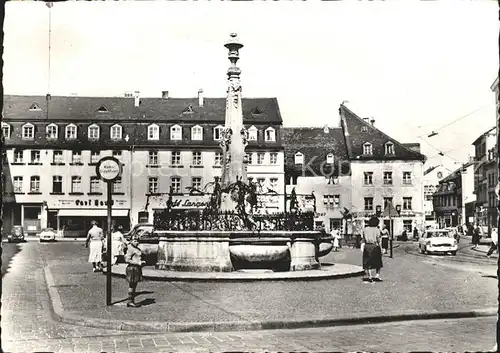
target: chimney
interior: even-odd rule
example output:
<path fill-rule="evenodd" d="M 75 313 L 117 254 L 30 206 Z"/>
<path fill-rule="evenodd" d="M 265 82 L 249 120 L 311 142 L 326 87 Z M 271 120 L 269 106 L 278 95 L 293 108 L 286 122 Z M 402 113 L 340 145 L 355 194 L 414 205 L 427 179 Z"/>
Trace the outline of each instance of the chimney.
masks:
<path fill-rule="evenodd" d="M 369 119 L 370 118 L 366 117 L 362 119 L 367 123 L 369 123 Z"/>
<path fill-rule="evenodd" d="M 139 91 L 135 91 L 134 94 L 134 105 L 135 107 L 139 107 L 140 103 L 140 93 Z"/>
<path fill-rule="evenodd" d="M 203 89 L 199 89 L 198 92 L 198 99 L 199 107 L 203 107 L 204 106 L 204 102 Z"/>
<path fill-rule="evenodd" d="M 162 91 L 162 99 L 166 99 L 165 100 L 169 98 L 169 91 Z"/>
<path fill-rule="evenodd" d="M 329 129 L 328 125 L 325 125 L 323 129 L 324 133 L 329 133 Z"/>
<path fill-rule="evenodd" d="M 370 122 L 374 127 L 375 121 L 375 120 L 373 117 L 370 121 Z"/>

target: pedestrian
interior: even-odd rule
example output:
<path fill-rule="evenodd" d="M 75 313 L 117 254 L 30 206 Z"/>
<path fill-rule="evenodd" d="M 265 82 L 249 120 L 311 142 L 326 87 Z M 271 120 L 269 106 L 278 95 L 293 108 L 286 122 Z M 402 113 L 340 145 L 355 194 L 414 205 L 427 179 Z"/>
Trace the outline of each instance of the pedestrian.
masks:
<path fill-rule="evenodd" d="M 112 251 L 111 253 L 112 257 L 111 262 L 112 260 L 112 265 L 115 265 L 118 261 L 119 257 L 125 256 L 124 255 L 124 251 L 127 246 L 127 243 L 123 235 L 122 230 L 123 232 L 123 227 L 120 225 L 116 226 L 115 224 L 114 229 L 114 230 L 111 235 L 112 239 Z"/>
<path fill-rule="evenodd" d="M 387 253 L 389 246 L 389 233 L 387 229 L 383 223 L 381 231 L 381 239 L 382 251 L 385 255 Z"/>
<path fill-rule="evenodd" d="M 490 258 L 492 253 L 496 250 L 497 250 L 498 236 L 498 232 L 497 228 L 492 228 L 491 235 L 491 243 L 490 248 L 487 253 L 487 257 Z"/>
<path fill-rule="evenodd" d="M 135 297 L 137 284 L 142 280 L 142 268 L 145 264 L 145 261 L 142 260 L 142 252 L 139 246 L 139 236 L 133 236 L 129 245 L 128 244 L 127 252 L 125 256 L 125 260 L 128 264 L 126 268 L 126 276 L 129 287 L 128 290 L 128 298 L 127 307 L 139 307 L 135 302 Z"/>
<path fill-rule="evenodd" d="M 382 281 L 380 277 L 380 271 L 383 266 L 382 261 L 382 255 L 380 246 L 381 234 L 378 225 L 380 220 L 376 217 L 372 217 L 368 222 L 368 226 L 364 228 L 362 237 L 363 261 L 363 269 L 367 272 L 368 278 L 362 279 L 367 283 L 378 282 Z M 375 270 L 375 276 L 372 275 L 373 270 Z"/>
<path fill-rule="evenodd" d="M 98 227 L 96 221 L 92 221 L 91 224 L 92 226 L 88 233 L 86 240 L 86 247 L 88 248 L 90 242 L 90 246 L 88 262 L 91 262 L 93 266 L 93 272 L 97 272 L 102 271 L 102 258 L 103 246 L 104 246 L 103 242 L 104 238 L 103 231 L 100 227 Z"/>
<path fill-rule="evenodd" d="M 333 251 L 337 252 L 339 247 L 339 233 L 337 229 L 332 227 L 331 234 L 333 241 Z"/>
<path fill-rule="evenodd" d="M 477 248 L 481 235 L 481 230 L 478 223 L 474 229 L 473 232 L 472 239 L 473 249 Z"/>
<path fill-rule="evenodd" d="M 419 233 L 417 227 L 414 227 L 413 235 L 413 239 L 416 240 L 418 240 Z"/>

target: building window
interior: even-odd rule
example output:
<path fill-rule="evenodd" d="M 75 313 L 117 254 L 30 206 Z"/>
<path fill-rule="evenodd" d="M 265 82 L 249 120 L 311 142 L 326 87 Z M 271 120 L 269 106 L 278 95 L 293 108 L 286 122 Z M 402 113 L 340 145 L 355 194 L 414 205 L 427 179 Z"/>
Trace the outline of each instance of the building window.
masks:
<path fill-rule="evenodd" d="M 373 185 L 373 172 L 364 172 L 364 185 Z"/>
<path fill-rule="evenodd" d="M 218 141 L 221 140 L 222 137 L 223 127 L 219 125 L 213 129 L 213 136 L 214 140 Z"/>
<path fill-rule="evenodd" d="M 412 183 L 412 173 L 410 172 L 403 172 L 403 184 L 407 185 L 411 185 Z"/>
<path fill-rule="evenodd" d="M 192 180 L 192 188 L 197 190 L 201 190 L 202 188 L 202 178 L 200 177 L 193 177 Z"/>
<path fill-rule="evenodd" d="M 214 165 L 217 166 L 221 166 L 222 156 L 223 155 L 222 152 L 216 152 L 215 154 Z"/>
<path fill-rule="evenodd" d="M 372 146 L 373 145 L 369 143 L 365 143 L 363 146 L 363 154 L 366 155 L 372 155 L 373 153 Z"/>
<path fill-rule="evenodd" d="M 181 153 L 178 151 L 173 151 L 171 155 L 171 164 L 177 166 L 177 165 L 181 165 Z"/>
<path fill-rule="evenodd" d="M 114 157 L 118 159 L 120 159 L 122 156 L 122 151 L 120 150 L 113 150 L 112 155 Z"/>
<path fill-rule="evenodd" d="M 276 178 L 270 178 L 270 189 L 273 191 L 277 192 L 278 188 L 278 179 Z"/>
<path fill-rule="evenodd" d="M 265 154 L 263 153 L 257 153 L 257 164 L 260 165 L 264 164 L 264 160 Z"/>
<path fill-rule="evenodd" d="M 31 153 L 31 163 L 40 163 L 40 151 L 36 150 L 32 150 Z"/>
<path fill-rule="evenodd" d="M 159 192 L 159 188 L 158 177 L 149 177 L 148 180 L 148 193 L 151 194 L 155 194 Z"/>
<path fill-rule="evenodd" d="M 256 127 L 255 126 L 251 126 L 248 130 L 248 140 L 251 141 L 257 141 L 257 137 L 258 131 Z"/>
<path fill-rule="evenodd" d="M 413 224 L 412 220 L 403 220 L 403 226 L 407 231 L 407 232 L 411 233 L 413 231 L 412 222 Z"/>
<path fill-rule="evenodd" d="M 159 126 L 155 124 L 150 124 L 152 125 L 148 126 L 148 140 L 159 140 Z"/>
<path fill-rule="evenodd" d="M 53 153 L 53 163 L 56 164 L 63 164 L 64 162 L 63 155 L 63 151 L 59 150 L 54 150 Z"/>
<path fill-rule="evenodd" d="M 57 139 L 58 137 L 58 126 L 55 124 L 49 124 L 46 128 L 46 135 L 47 139 Z"/>
<path fill-rule="evenodd" d="M 65 133 L 65 138 L 68 140 L 76 139 L 77 137 L 77 126 L 73 124 L 68 124 L 70 125 L 66 126 Z"/>
<path fill-rule="evenodd" d="M 119 177 L 114 181 L 113 186 L 113 193 L 121 193 L 123 192 L 122 183 L 122 179 L 123 178 Z"/>
<path fill-rule="evenodd" d="M 81 164 L 82 162 L 82 152 L 80 151 L 73 151 L 72 154 L 72 163 L 75 164 Z"/>
<path fill-rule="evenodd" d="M 202 153 L 200 152 L 193 152 L 192 155 L 192 161 L 193 165 L 197 166 L 201 166 L 202 164 Z"/>
<path fill-rule="evenodd" d="M 365 197 L 364 200 L 364 209 L 367 211 L 373 211 L 373 197 Z"/>
<path fill-rule="evenodd" d="M 2 134 L 5 139 L 9 139 L 10 137 L 10 129 L 11 131 L 10 125 L 2 122 Z"/>
<path fill-rule="evenodd" d="M 265 185 L 265 178 L 257 178 L 257 183 L 260 187 L 262 189 Z"/>
<path fill-rule="evenodd" d="M 340 207 L 340 195 L 324 195 L 324 203 L 327 208 L 338 207 Z"/>
<path fill-rule="evenodd" d="M 181 126 L 177 125 L 175 125 L 171 127 L 170 132 L 170 139 L 173 140 L 181 140 L 182 138 L 182 130 Z"/>
<path fill-rule="evenodd" d="M 201 126 L 197 125 L 191 128 L 191 139 L 194 140 L 203 140 L 203 129 Z"/>
<path fill-rule="evenodd" d="M 403 210 L 412 210 L 412 197 L 403 197 Z"/>
<path fill-rule="evenodd" d="M 63 180 L 62 176 L 53 176 L 52 192 L 55 193 L 62 193 L 62 180 Z"/>
<path fill-rule="evenodd" d="M 12 179 L 14 179 L 13 188 L 14 193 L 22 193 L 23 191 L 23 177 L 21 176 L 16 176 Z"/>
<path fill-rule="evenodd" d="M 90 193 L 101 193 L 101 184 L 100 179 L 96 176 L 92 176 L 90 179 Z"/>
<path fill-rule="evenodd" d="M 304 155 L 302 153 L 298 152 L 297 152 L 294 157 L 295 164 L 304 164 Z"/>
<path fill-rule="evenodd" d="M 14 163 L 23 163 L 23 156 L 24 152 L 25 151 L 16 149 L 14 152 Z"/>
<path fill-rule="evenodd" d="M 384 209 L 388 206 L 389 202 L 391 204 L 393 204 L 393 197 L 384 197 Z"/>
<path fill-rule="evenodd" d="M 270 163 L 271 165 L 275 165 L 277 164 L 278 154 L 276 153 L 270 153 Z"/>
<path fill-rule="evenodd" d="M 275 130 L 274 128 L 270 127 L 269 128 L 265 130 L 265 141 L 268 142 L 274 142 L 276 141 Z"/>
<path fill-rule="evenodd" d="M 392 172 L 384 172 L 383 175 L 383 181 L 384 185 L 392 185 L 393 183 Z"/>
<path fill-rule="evenodd" d="M 181 178 L 179 177 L 172 177 L 171 180 L 171 187 L 172 193 L 179 194 L 181 193 Z"/>
<path fill-rule="evenodd" d="M 98 151 L 91 151 L 90 159 L 90 163 L 93 164 L 95 164 L 99 162 L 100 158 L 100 152 Z"/>
<path fill-rule="evenodd" d="M 28 123 L 22 126 L 22 138 L 25 139 L 34 139 L 34 127 L 32 124 Z"/>
<path fill-rule="evenodd" d="M 82 188 L 81 177 L 79 176 L 72 176 L 71 191 L 73 193 L 80 193 L 82 192 Z"/>
<path fill-rule="evenodd" d="M 98 140 L 100 136 L 100 130 L 98 125 L 94 124 L 92 124 L 92 125 L 88 127 L 88 139 L 91 140 Z"/>
<path fill-rule="evenodd" d="M 249 152 L 245 153 L 245 159 L 248 165 L 249 164 L 253 164 L 253 154 L 251 153 L 247 153 Z"/>
<path fill-rule="evenodd" d="M 116 125 L 111 126 L 110 133 L 110 138 L 113 140 L 118 140 L 122 139 L 122 126 L 116 124 Z"/>
<path fill-rule="evenodd" d="M 30 192 L 40 192 L 40 177 L 38 176 L 32 176 L 30 180 Z"/>
<path fill-rule="evenodd" d="M 331 153 L 329 153 L 326 158 L 326 163 L 329 164 L 334 164 L 334 155 Z"/>
<path fill-rule="evenodd" d="M 148 164 L 151 165 L 158 165 L 158 151 L 149 151 L 148 156 Z"/>
<path fill-rule="evenodd" d="M 394 155 L 395 153 L 394 148 L 394 144 L 391 142 L 389 142 L 385 144 L 385 154 L 388 155 Z"/>

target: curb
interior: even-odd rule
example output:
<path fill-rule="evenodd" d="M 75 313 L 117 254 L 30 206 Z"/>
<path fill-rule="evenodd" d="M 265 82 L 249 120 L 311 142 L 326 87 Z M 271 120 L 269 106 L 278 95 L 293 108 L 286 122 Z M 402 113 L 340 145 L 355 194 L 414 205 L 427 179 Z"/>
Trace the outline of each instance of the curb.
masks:
<path fill-rule="evenodd" d="M 323 319 L 287 320 L 212 322 L 166 322 L 115 320 L 96 319 L 65 313 L 57 289 L 53 287 L 55 283 L 48 265 L 44 270 L 53 310 L 53 317 L 56 321 L 81 326 L 103 328 L 126 331 L 155 332 L 163 333 L 168 332 L 204 332 L 237 331 L 283 329 L 313 328 L 324 327 L 362 325 L 362 324 L 441 319 L 450 319 L 497 316 L 498 308 L 479 309 L 466 311 L 428 312 L 423 312 L 389 315 L 360 316 L 352 317 Z"/>

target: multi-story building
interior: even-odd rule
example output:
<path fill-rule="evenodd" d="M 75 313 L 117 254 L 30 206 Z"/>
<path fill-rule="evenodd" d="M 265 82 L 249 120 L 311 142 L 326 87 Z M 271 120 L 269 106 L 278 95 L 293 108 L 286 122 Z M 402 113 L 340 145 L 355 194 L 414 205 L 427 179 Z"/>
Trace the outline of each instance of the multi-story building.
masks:
<path fill-rule="evenodd" d="M 495 152 L 496 156 L 497 172 L 497 178 L 494 182 L 498 185 L 500 185 L 500 160 L 499 162 L 500 154 L 500 142 L 498 141 L 500 137 L 500 97 L 499 78 L 497 77 L 494 82 L 490 88 L 495 94 L 496 118 L 496 132 L 497 136 L 496 143 L 496 148 Z M 495 201 L 495 206 L 499 209 L 500 205 L 498 198 L 500 196 L 496 195 L 497 199 Z M 497 225 L 500 223 L 497 217 Z M 498 194 L 498 186 L 496 190 Z"/>
<path fill-rule="evenodd" d="M 431 167 L 424 171 L 423 183 L 424 191 L 424 210 L 426 223 L 430 225 L 436 221 L 436 217 L 434 213 L 433 200 L 433 194 L 438 190 L 439 186 L 439 182 L 453 171 L 441 165 L 437 165 Z"/>
<path fill-rule="evenodd" d="M 23 225 L 28 232 L 35 233 L 45 227 L 56 228 L 61 236 L 84 236 L 91 220 L 96 220 L 103 226 L 106 219 L 106 198 L 105 185 L 97 177 L 95 168 L 98 161 L 105 156 L 114 156 L 121 160 L 123 167 L 122 177 L 113 185 L 113 220 L 127 227 L 140 221 L 152 221 L 154 209 L 165 208 L 163 202 L 171 189 L 175 206 L 202 208 L 208 196 L 202 194 L 206 186 L 220 175 L 220 152 L 219 142 L 224 121 L 225 98 L 204 98 L 201 91 L 197 99 L 168 98 L 168 93 L 164 91 L 161 98 L 140 98 L 137 93 L 130 97 L 77 97 L 5 96 L 2 129 L 5 141 L 4 166 L 4 230 L 8 231 L 13 224 Z M 282 121 L 276 98 L 243 99 L 244 121 L 249 133 L 247 151 L 252 160 L 248 165 L 248 175 L 262 184 L 261 190 L 273 189 L 277 195 L 284 195 L 283 152 L 280 135 Z M 260 197 L 270 207 L 280 210 L 284 204 L 274 197 Z"/>
<path fill-rule="evenodd" d="M 439 182 L 438 190 L 434 193 L 433 197 L 434 211 L 439 228 L 462 226 L 473 222 L 473 210 L 468 208 L 467 205 L 473 197 L 472 193 L 474 184 L 474 163 L 470 162 L 463 165 L 451 173 Z"/>
<path fill-rule="evenodd" d="M 315 226 L 324 227 L 329 233 L 333 227 L 345 231 L 348 225 L 344 209 L 351 210 L 351 185 L 349 165 L 342 129 L 325 126 L 324 128 L 283 128 L 283 141 L 285 148 L 285 156 L 286 160 L 285 167 L 286 191 L 289 200 L 293 190 L 295 190 L 299 207 L 303 210 L 315 210 Z"/>
<path fill-rule="evenodd" d="M 401 234 L 404 228 L 411 232 L 416 226 L 420 231 L 424 228 L 423 167 L 426 157 L 420 153 L 418 144 L 403 144 L 387 135 L 375 127 L 375 120 L 362 119 L 342 104 L 340 108 L 341 122 L 348 156 L 350 161 L 352 196 L 352 204 L 351 213 L 361 226 L 374 214 L 378 214 L 383 218 L 387 227 L 393 230 L 393 235 Z M 397 216 L 391 220 L 387 217 L 383 217 L 383 213 L 389 203 L 397 210 Z"/>
<path fill-rule="evenodd" d="M 475 153 L 474 172 L 475 176 L 474 181 L 474 192 L 476 196 L 475 211 L 475 219 L 481 226 L 496 227 L 497 223 L 497 214 L 495 188 L 498 181 L 498 168 L 496 158 L 496 142 L 497 138 L 496 127 L 488 130 L 474 141 Z"/>

